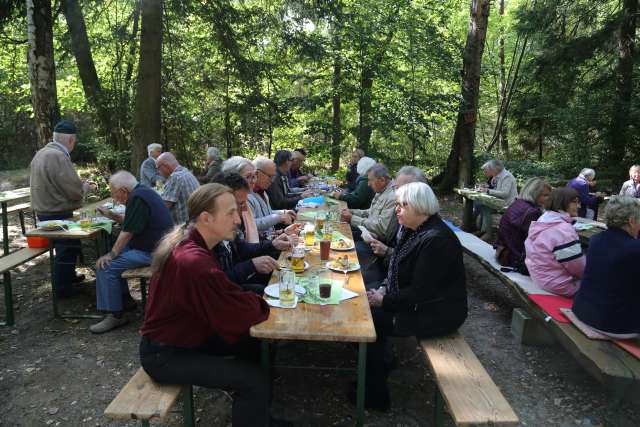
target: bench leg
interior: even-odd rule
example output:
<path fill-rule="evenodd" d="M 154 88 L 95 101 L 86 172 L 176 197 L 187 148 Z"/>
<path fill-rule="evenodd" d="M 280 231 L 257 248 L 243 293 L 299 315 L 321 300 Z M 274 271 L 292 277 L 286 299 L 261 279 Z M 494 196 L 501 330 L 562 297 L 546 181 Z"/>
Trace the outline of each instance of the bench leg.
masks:
<path fill-rule="evenodd" d="M 186 427 L 195 427 L 194 411 L 193 396 L 193 386 L 189 385 L 183 392 L 183 425 Z"/>
<path fill-rule="evenodd" d="M 150 427 L 150 423 L 149 420 L 141 420 L 141 423 L 142 427 Z"/>
<path fill-rule="evenodd" d="M 55 277 L 55 265 L 54 248 L 52 243 L 50 240 L 50 248 L 49 252 L 50 258 L 50 263 L 52 295 L 53 313 L 55 318 L 59 318 L 58 305 L 56 288 Z"/>
<path fill-rule="evenodd" d="M 442 396 L 437 385 L 435 385 L 434 406 L 434 423 L 435 427 L 443 427 L 444 423 L 444 404 Z"/>
<path fill-rule="evenodd" d="M 5 326 L 12 326 L 14 323 L 14 313 L 13 306 L 12 293 L 11 276 L 9 271 L 3 273 L 4 296 L 5 304 Z"/>
<path fill-rule="evenodd" d="M 356 426 L 363 426 L 364 418 L 365 389 L 366 367 L 366 363 L 367 343 L 359 343 L 358 361 L 357 370 L 357 385 L 356 408 Z"/>
<path fill-rule="evenodd" d="M 18 213 L 22 232 L 23 236 L 24 235 L 26 234 L 25 221 L 24 213 L 21 209 Z"/>
<path fill-rule="evenodd" d="M 1 205 L 2 211 L 3 233 L 3 245 L 4 255 L 9 255 L 9 244 L 8 227 L 8 223 L 7 202 L 2 202 Z"/>

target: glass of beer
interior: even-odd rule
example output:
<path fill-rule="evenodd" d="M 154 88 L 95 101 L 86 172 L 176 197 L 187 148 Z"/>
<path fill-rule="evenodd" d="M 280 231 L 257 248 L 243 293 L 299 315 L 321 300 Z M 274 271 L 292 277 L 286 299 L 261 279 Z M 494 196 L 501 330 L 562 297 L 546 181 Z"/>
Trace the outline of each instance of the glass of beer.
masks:
<path fill-rule="evenodd" d="M 298 271 L 304 271 L 304 264 L 305 252 L 304 248 L 299 247 L 295 247 L 292 251 L 290 258 L 290 266 L 291 270 Z"/>
<path fill-rule="evenodd" d="M 322 240 L 327 240 L 331 241 L 333 236 L 333 224 L 332 224 L 328 222 L 324 225 L 322 236 Z"/>
<path fill-rule="evenodd" d="M 295 274 L 292 270 L 285 269 L 280 270 L 279 283 L 279 298 L 280 304 L 284 307 L 292 307 L 295 303 Z"/>
<path fill-rule="evenodd" d="M 305 246 L 306 246 L 310 247 L 314 245 L 315 241 L 315 227 L 311 224 L 307 224 L 304 229 L 305 241 Z"/>
<path fill-rule="evenodd" d="M 318 233 L 322 233 L 325 224 L 327 220 L 327 216 L 326 212 L 322 211 L 317 213 L 315 224 L 315 228 Z"/>

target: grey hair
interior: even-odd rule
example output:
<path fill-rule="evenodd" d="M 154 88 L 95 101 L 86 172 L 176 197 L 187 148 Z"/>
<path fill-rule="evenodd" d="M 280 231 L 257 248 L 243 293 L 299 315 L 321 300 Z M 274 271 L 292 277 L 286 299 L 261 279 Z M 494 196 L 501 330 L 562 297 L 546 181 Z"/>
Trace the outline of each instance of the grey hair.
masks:
<path fill-rule="evenodd" d="M 500 172 L 504 169 L 504 165 L 503 162 L 497 159 L 492 159 L 483 164 L 481 168 L 483 170 L 491 169 L 499 173 Z"/>
<path fill-rule="evenodd" d="M 244 168 L 248 166 L 255 170 L 255 166 L 247 159 L 243 157 L 239 156 L 233 156 L 226 160 L 222 164 L 221 171 L 224 173 L 236 173 L 241 175 Z"/>
<path fill-rule="evenodd" d="M 257 158 L 253 160 L 252 165 L 257 169 L 263 170 L 267 167 L 271 165 L 275 165 L 275 163 L 270 159 L 266 157 L 262 156 L 258 156 Z"/>
<path fill-rule="evenodd" d="M 213 158 L 217 159 L 220 158 L 220 153 L 218 148 L 214 147 L 208 147 L 207 150 L 207 158 Z"/>
<path fill-rule="evenodd" d="M 521 199 L 533 203 L 538 199 L 545 189 L 551 190 L 551 186 L 542 178 L 538 177 L 534 177 L 527 180 L 524 184 L 520 192 L 519 197 Z"/>
<path fill-rule="evenodd" d="M 629 223 L 629 219 L 633 218 L 636 222 L 640 223 L 640 199 L 628 196 L 612 196 L 605 209 L 606 223 L 608 227 L 612 227 L 621 228 L 625 226 Z"/>
<path fill-rule="evenodd" d="M 430 186 L 428 184 L 420 182 L 413 182 L 402 186 L 395 191 L 397 200 L 401 204 L 405 203 L 412 208 L 419 214 L 430 216 L 438 213 L 440 208 L 438 200 Z"/>
<path fill-rule="evenodd" d="M 373 174 L 374 178 L 380 178 L 384 177 L 390 179 L 390 176 L 388 168 L 383 164 L 379 163 L 377 163 L 368 170 L 367 174 Z"/>
<path fill-rule="evenodd" d="M 399 169 L 396 175 L 396 179 L 400 176 L 406 176 L 411 178 L 410 182 L 421 182 L 426 184 L 427 180 L 423 172 L 420 168 L 414 166 L 406 165 Z"/>
<path fill-rule="evenodd" d="M 586 179 L 592 178 L 591 179 L 595 178 L 596 173 L 595 172 L 593 169 L 589 168 L 583 168 L 580 172 L 580 174 L 578 174 Z"/>
<path fill-rule="evenodd" d="M 306 157 L 300 152 L 296 150 L 294 150 L 291 155 L 292 159 L 302 159 Z"/>
<path fill-rule="evenodd" d="M 634 170 L 636 170 L 640 171 L 640 165 L 636 164 L 635 164 L 630 167 L 629 172 L 630 177 Z"/>
<path fill-rule="evenodd" d="M 109 184 L 115 189 L 125 188 L 129 190 L 133 190 L 136 186 L 138 182 L 135 176 L 129 172 L 124 170 L 120 170 L 115 173 L 111 176 L 109 180 Z"/>
<path fill-rule="evenodd" d="M 152 143 L 147 146 L 147 152 L 149 156 L 153 150 L 158 149 L 162 150 L 162 145 L 158 143 Z"/>
<path fill-rule="evenodd" d="M 358 161 L 356 170 L 357 170 L 358 175 L 363 176 L 367 174 L 370 168 L 374 166 L 377 162 L 375 160 L 369 157 L 363 157 Z"/>
<path fill-rule="evenodd" d="M 53 136 L 52 137 L 53 141 L 63 144 L 67 144 L 70 140 L 76 136 L 75 134 L 67 134 L 55 132 L 53 132 Z"/>
<path fill-rule="evenodd" d="M 354 152 L 356 154 L 360 157 L 358 158 L 363 158 L 365 155 L 365 151 L 359 148 L 357 149 L 355 149 Z"/>

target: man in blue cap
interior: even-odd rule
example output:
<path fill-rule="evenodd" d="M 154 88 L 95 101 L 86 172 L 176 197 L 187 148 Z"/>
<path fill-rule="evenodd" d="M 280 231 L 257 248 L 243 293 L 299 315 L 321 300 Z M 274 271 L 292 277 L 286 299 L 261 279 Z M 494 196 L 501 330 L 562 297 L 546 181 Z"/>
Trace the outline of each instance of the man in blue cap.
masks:
<path fill-rule="evenodd" d="M 70 158 L 70 153 L 76 145 L 76 127 L 71 121 L 61 120 L 55 125 L 52 141 L 36 153 L 30 165 L 30 186 L 32 206 L 40 221 L 70 219 L 73 215 L 73 211 L 81 206 L 83 196 L 89 189 L 89 184 L 80 180 Z M 72 283 L 83 280 L 83 276 L 76 276 L 75 270 L 77 258 L 80 252 L 80 242 L 76 240 L 59 240 L 54 242 L 55 252 L 54 277 L 55 291 L 58 297 L 69 297 L 73 295 Z"/>

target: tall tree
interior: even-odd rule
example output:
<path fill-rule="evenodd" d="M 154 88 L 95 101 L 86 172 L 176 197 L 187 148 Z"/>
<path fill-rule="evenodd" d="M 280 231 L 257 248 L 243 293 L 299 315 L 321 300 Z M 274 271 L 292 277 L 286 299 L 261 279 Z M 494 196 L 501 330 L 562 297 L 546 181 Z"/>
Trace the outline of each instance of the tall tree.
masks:
<path fill-rule="evenodd" d="M 161 133 L 161 76 L 162 54 L 163 4 L 163 0 L 141 0 L 141 22 L 140 55 L 138 70 L 136 102 L 131 154 L 131 169 L 137 171 L 141 163 L 147 156 L 146 146 L 151 143 L 156 143 L 160 141 Z"/>
<path fill-rule="evenodd" d="M 466 43 L 463 55 L 462 84 L 462 97 L 450 154 L 448 159 L 444 176 L 440 185 L 440 190 L 449 190 L 456 184 L 460 187 L 465 187 L 473 184 L 473 161 L 475 141 L 475 134 L 482 55 L 484 50 L 490 5 L 490 0 L 472 0 L 470 10 L 470 20 Z M 466 203 L 463 221 L 467 229 L 471 224 L 471 205 Z"/>
<path fill-rule="evenodd" d="M 616 74 L 616 93 L 610 131 L 610 160 L 609 164 L 618 166 L 624 160 L 625 150 L 630 140 L 629 133 L 629 117 L 633 88 L 633 72 L 636 26 L 636 17 L 638 10 L 638 0 L 624 0 L 621 23 L 618 33 L 618 60 Z"/>
<path fill-rule="evenodd" d="M 500 28 L 499 45 L 499 96 L 499 105 L 505 105 L 507 90 L 505 58 L 505 35 L 503 19 L 505 14 L 505 0 L 499 0 L 498 11 L 501 24 Z M 502 118 L 502 126 L 498 128 L 501 150 L 502 152 L 508 159 L 509 155 L 508 130 L 506 122 L 506 118 L 507 112 L 505 111 Z"/>
<path fill-rule="evenodd" d="M 339 167 L 340 156 L 341 152 L 342 132 L 341 107 L 341 92 L 342 68 L 340 28 L 341 19 L 341 4 L 338 0 L 333 16 L 332 34 L 333 40 L 333 68 L 332 91 L 332 134 L 331 157 L 331 171 L 335 172 Z"/>
<path fill-rule="evenodd" d="M 53 24 L 51 0 L 26 0 L 27 12 L 28 58 L 28 70 L 31 89 L 31 94 L 37 137 L 38 146 L 42 147 L 51 139 L 54 125 L 60 116 L 56 88 L 56 75 L 53 46 Z"/>

